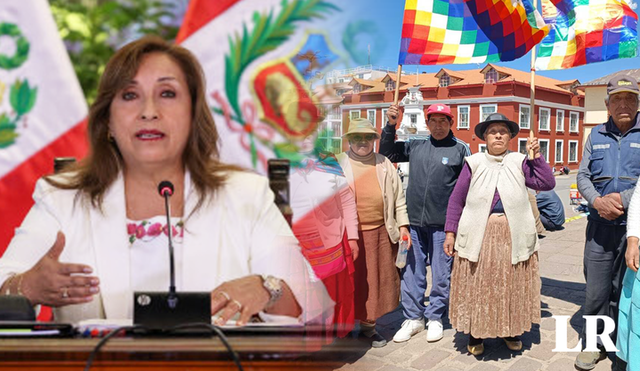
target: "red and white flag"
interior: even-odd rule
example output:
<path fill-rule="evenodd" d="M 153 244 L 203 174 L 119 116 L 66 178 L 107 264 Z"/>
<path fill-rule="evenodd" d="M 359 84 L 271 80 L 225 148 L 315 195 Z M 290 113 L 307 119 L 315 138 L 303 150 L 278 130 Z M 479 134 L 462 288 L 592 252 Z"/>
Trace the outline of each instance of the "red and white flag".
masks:
<path fill-rule="evenodd" d="M 207 93 L 220 136 L 221 160 L 266 173 L 266 161 L 270 158 L 288 158 L 295 163 L 298 153 L 296 143 L 316 130 L 319 120 L 317 100 L 310 88 L 312 82 L 341 60 L 340 52 L 332 47 L 331 36 L 322 30 L 333 29 L 327 25 L 342 22 L 343 13 L 334 0 L 191 0 L 176 41 L 192 51 L 202 64 L 207 79 Z"/>
<path fill-rule="evenodd" d="M 33 204 L 31 196 L 35 182 L 41 176 L 52 173 L 54 157 L 83 157 L 87 151 L 86 129 L 87 105 L 82 91 L 46 0 L 30 0 L 26 1 L 4 1 L 0 3 L 0 220 L 0 255 L 4 252 L 17 227 Z"/>

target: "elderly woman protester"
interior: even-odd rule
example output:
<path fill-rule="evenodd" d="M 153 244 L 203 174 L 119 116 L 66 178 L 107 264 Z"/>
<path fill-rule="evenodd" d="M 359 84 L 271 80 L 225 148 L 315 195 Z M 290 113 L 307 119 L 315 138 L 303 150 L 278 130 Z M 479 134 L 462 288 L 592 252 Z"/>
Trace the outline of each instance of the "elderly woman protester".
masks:
<path fill-rule="evenodd" d="M 381 347 L 386 345 L 386 340 L 376 332 L 375 325 L 377 318 L 395 309 L 399 302 L 399 293 L 400 285 L 398 272 L 395 266 L 395 257 L 398 249 L 397 244 L 402 236 L 407 236 L 410 242 L 409 223 L 403 189 L 398 174 L 389 160 L 384 156 L 373 152 L 374 141 L 380 137 L 370 121 L 363 119 L 355 119 L 350 122 L 348 131 L 345 136 L 349 142 L 350 150 L 338 155 L 338 160 L 343 169 L 350 187 L 355 195 L 359 228 L 359 257 L 355 262 L 355 318 L 360 320 L 361 334 L 372 341 L 372 347 Z"/>
<path fill-rule="evenodd" d="M 640 268 L 640 250 L 639 246 L 640 236 L 640 189 L 636 186 L 628 209 L 627 230 L 627 249 L 625 254 L 626 270 L 623 280 L 621 295 L 619 303 L 617 337 L 616 346 L 618 350 L 614 370 L 619 371 L 630 371 L 640 369 L 640 353 L 636 350 L 640 349 L 640 276 L 638 272 Z"/>
<path fill-rule="evenodd" d="M 538 242 L 534 218 L 529 200 L 527 187 L 537 190 L 549 190 L 554 188 L 555 182 L 551 169 L 540 154 L 537 138 L 527 139 L 527 150 L 534 154 L 533 158 L 508 150 L 509 142 L 519 131 L 519 125 L 496 112 L 475 127 L 475 134 L 487 142 L 487 152 L 476 154 L 466 158 L 466 163 L 450 199 L 447 211 L 445 251 L 448 255 L 455 256 L 452 272 L 449 315 L 452 326 L 459 331 L 469 334 L 468 351 L 475 356 L 484 352 L 483 338 L 504 338 L 509 349 L 517 351 L 523 347 L 518 335 L 530 330 L 532 323 L 540 323 L 540 295 L 541 283 L 538 268 Z"/>
<path fill-rule="evenodd" d="M 92 152 L 79 166 L 64 173 L 38 180 L 34 194 L 35 204 L 16 233 L 0 262 L 1 293 L 21 293 L 32 303 L 53 306 L 56 321 L 71 322 L 94 318 L 129 319 L 133 317 L 133 291 L 165 291 L 169 282 L 167 245 L 169 228 L 174 231 L 177 291 L 211 291 L 211 314 L 218 314 L 217 324 L 222 325 L 235 315 L 241 325 L 257 314 L 282 315 L 303 321 L 321 315 L 326 308 L 313 307 L 307 304 L 327 301 L 306 297 L 317 295 L 324 299 L 326 291 L 307 266 L 291 230 L 273 202 L 267 179 L 220 162 L 217 142 L 219 138 L 205 97 L 203 73 L 195 57 L 183 47 L 172 45 L 157 37 L 148 36 L 124 46 L 109 61 L 101 78 L 96 99 L 90 109 L 87 128 Z M 170 180 L 176 186 L 171 202 L 171 225 L 166 225 L 164 201 L 157 191 L 158 182 Z"/>
<path fill-rule="evenodd" d="M 291 207 L 293 211 L 293 231 L 301 246 L 303 255 L 307 258 L 317 276 L 321 279 L 335 305 L 333 320 L 329 317 L 324 320 L 327 342 L 331 342 L 335 336 L 344 337 L 354 329 L 354 262 L 358 254 L 358 221 L 355 200 L 342 169 L 332 154 L 320 151 L 320 147 L 316 146 L 317 132 L 303 140 L 300 151 L 304 158 L 298 168 L 292 168 L 290 177 Z"/>

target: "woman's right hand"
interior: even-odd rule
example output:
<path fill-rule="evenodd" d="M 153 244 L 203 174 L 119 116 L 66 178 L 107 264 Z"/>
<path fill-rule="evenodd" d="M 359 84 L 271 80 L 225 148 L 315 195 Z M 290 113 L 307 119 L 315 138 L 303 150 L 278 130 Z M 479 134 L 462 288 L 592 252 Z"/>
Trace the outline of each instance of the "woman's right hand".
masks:
<path fill-rule="evenodd" d="M 625 254 L 625 258 L 626 264 L 629 268 L 635 272 L 637 272 L 640 266 L 640 261 L 639 263 L 640 258 L 639 239 L 636 237 L 628 237 L 627 242 L 627 249 Z"/>
<path fill-rule="evenodd" d="M 60 263 L 59 258 L 65 246 L 65 237 L 62 232 L 58 232 L 55 242 L 49 251 L 30 269 L 16 278 L 21 292 L 33 305 L 42 304 L 54 307 L 90 302 L 99 291 L 99 278 L 87 275 L 92 273 L 92 268 L 82 264 Z"/>
<path fill-rule="evenodd" d="M 451 232 L 446 232 L 446 235 L 445 240 L 443 246 L 445 254 L 449 256 L 453 256 L 454 254 L 455 238 L 455 233 Z"/>

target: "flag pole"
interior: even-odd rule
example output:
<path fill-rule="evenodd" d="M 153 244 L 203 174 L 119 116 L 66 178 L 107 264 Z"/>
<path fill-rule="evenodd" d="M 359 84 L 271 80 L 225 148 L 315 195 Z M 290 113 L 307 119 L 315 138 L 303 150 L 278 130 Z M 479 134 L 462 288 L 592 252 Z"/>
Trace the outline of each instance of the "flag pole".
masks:
<path fill-rule="evenodd" d="M 536 49 L 535 44 L 531 50 L 531 65 L 530 69 L 531 73 L 530 86 L 530 125 L 529 138 L 532 139 L 534 138 L 534 116 L 535 108 L 534 110 L 535 104 L 535 67 L 536 53 Z M 532 150 L 529 150 L 529 159 L 534 159 L 534 154 Z"/>
<path fill-rule="evenodd" d="M 392 104 L 396 105 L 398 104 L 399 90 L 400 82 L 400 78 L 402 70 L 402 65 L 398 65 L 397 74 L 397 79 L 395 88 L 394 99 L 394 103 Z"/>

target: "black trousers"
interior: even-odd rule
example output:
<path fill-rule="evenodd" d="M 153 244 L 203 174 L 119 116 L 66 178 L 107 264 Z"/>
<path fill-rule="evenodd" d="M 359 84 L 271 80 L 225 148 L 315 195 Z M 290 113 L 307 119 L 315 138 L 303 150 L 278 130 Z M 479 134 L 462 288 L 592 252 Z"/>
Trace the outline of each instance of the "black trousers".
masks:
<path fill-rule="evenodd" d="M 618 312 L 618 304 L 622 287 L 622 283 L 626 266 L 624 258 L 626 250 L 626 225 L 622 226 L 608 225 L 589 220 L 587 225 L 586 232 L 586 240 L 584 254 L 584 274 L 586 282 L 586 298 L 583 307 L 583 315 L 604 315 L 613 319 L 617 330 Z M 583 346 L 586 346 L 586 321 L 583 320 L 583 327 L 581 335 Z M 603 321 L 598 321 L 598 333 L 602 333 L 604 326 Z M 615 345 L 617 331 L 613 331 L 610 335 Z"/>

